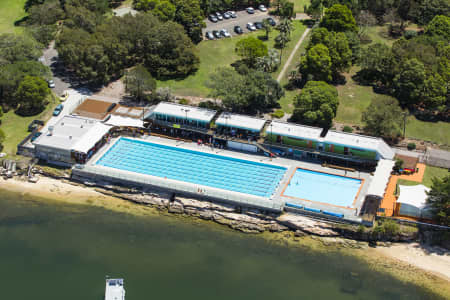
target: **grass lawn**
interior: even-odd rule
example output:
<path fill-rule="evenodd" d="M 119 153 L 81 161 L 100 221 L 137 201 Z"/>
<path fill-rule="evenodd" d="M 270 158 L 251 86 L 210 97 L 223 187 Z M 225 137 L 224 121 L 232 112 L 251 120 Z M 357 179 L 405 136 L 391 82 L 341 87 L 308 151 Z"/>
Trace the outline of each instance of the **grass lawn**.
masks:
<path fill-rule="evenodd" d="M 310 4 L 310 0 L 291 0 L 289 1 L 294 3 L 294 9 L 295 13 L 303 13 L 304 11 L 304 6 Z"/>
<path fill-rule="evenodd" d="M 21 33 L 23 29 L 19 27 L 14 27 L 14 22 L 24 17 L 26 14 L 24 10 L 24 5 L 27 0 L 0 0 L 0 33 Z"/>
<path fill-rule="evenodd" d="M 436 167 L 428 166 L 427 164 L 425 171 L 425 172 L 422 183 L 401 179 L 399 179 L 397 184 L 402 185 L 412 186 L 415 185 L 422 184 L 428 187 L 431 187 L 432 183 L 432 178 L 436 177 L 438 178 L 442 178 L 445 176 L 449 175 L 450 173 L 447 169 Z"/>
<path fill-rule="evenodd" d="M 435 143 L 444 144 L 450 146 L 450 122 L 427 122 L 416 119 L 414 116 L 410 116 L 407 121 L 406 128 L 406 136 L 412 138 L 435 142 Z"/>
<path fill-rule="evenodd" d="M 200 65 L 198 71 L 194 74 L 187 77 L 181 80 L 176 80 L 158 81 L 158 87 L 169 86 L 176 95 L 185 96 L 191 96 L 204 97 L 208 96 L 209 90 L 205 85 L 209 74 L 213 72 L 218 68 L 228 66 L 240 58 L 234 52 L 236 43 L 240 40 L 247 37 L 252 36 L 256 37 L 265 35 L 264 31 L 260 31 L 232 38 L 209 41 L 203 41 L 197 45 L 198 54 L 200 58 Z M 284 50 L 281 65 L 278 71 L 272 74 L 275 79 L 296 43 L 303 33 L 305 26 L 298 21 L 294 21 L 295 30 L 292 33 L 292 38 Z M 273 30 L 270 35 L 269 40 L 265 42 L 269 49 L 274 47 L 274 38 L 278 35 L 278 31 Z"/>
<path fill-rule="evenodd" d="M 1 151 L 8 154 L 8 156 L 14 156 L 17 150 L 17 145 L 29 134 L 28 130 L 28 126 L 34 119 L 38 119 L 46 121 L 50 118 L 53 110 L 56 105 L 60 103 L 56 96 L 51 95 L 49 98 L 50 103 L 49 103 L 44 111 L 38 115 L 27 117 L 23 117 L 16 114 L 11 110 L 5 114 L 2 118 L 1 128 L 5 134 L 4 149 Z"/>
<path fill-rule="evenodd" d="M 393 46 L 391 45 L 397 40 L 389 36 L 388 29 L 388 25 L 383 25 L 385 26 L 375 26 L 369 27 L 367 31 L 367 35 L 371 38 L 372 42 L 372 44 L 375 43 L 383 43 L 389 46 Z"/>

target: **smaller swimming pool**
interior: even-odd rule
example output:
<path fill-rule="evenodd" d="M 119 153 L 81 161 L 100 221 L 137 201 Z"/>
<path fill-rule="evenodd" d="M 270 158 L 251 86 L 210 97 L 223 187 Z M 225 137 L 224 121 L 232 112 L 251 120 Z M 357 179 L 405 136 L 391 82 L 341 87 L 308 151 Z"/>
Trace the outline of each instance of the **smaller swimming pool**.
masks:
<path fill-rule="evenodd" d="M 283 194 L 285 196 L 334 205 L 346 207 L 353 207 L 353 202 L 357 196 L 363 180 L 358 179 L 309 170 L 298 168 L 291 179 L 284 191 Z"/>

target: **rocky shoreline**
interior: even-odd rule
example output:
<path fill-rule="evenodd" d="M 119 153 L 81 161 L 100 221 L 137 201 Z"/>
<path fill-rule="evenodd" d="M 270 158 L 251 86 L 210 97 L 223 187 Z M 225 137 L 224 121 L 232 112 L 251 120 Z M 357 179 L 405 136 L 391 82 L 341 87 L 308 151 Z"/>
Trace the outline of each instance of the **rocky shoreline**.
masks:
<path fill-rule="evenodd" d="M 133 189 L 101 183 L 79 182 L 66 179 L 67 183 L 78 185 L 89 186 L 98 192 L 105 195 L 119 198 L 143 205 L 151 206 L 159 210 L 173 214 L 184 215 L 211 221 L 245 233 L 282 232 L 293 232 L 296 237 L 307 235 L 329 239 L 324 242 L 336 241 L 340 238 L 356 242 L 367 242 L 373 246 L 377 244 L 381 245 L 391 242 L 412 242 L 418 239 L 417 232 L 402 233 L 391 235 L 380 232 L 375 232 L 361 225 L 343 224 L 314 219 L 308 216 L 287 212 L 280 214 L 264 212 L 258 209 L 241 207 L 229 204 L 206 201 L 168 193 Z"/>

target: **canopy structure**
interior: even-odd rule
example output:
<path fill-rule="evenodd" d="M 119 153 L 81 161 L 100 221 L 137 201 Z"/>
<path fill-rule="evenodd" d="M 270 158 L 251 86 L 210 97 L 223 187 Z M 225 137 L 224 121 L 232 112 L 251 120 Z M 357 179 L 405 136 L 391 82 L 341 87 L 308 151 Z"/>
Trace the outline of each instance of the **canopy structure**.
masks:
<path fill-rule="evenodd" d="M 104 120 L 104 124 L 112 126 L 127 127 L 134 127 L 143 128 L 143 121 L 139 119 L 115 115 L 110 115 L 110 116 L 105 122 Z"/>
<path fill-rule="evenodd" d="M 78 140 L 74 145 L 72 149 L 72 150 L 83 153 L 87 153 L 90 149 L 94 147 L 96 143 L 102 139 L 109 131 L 112 127 L 107 125 L 100 123 L 97 123 Z"/>
<path fill-rule="evenodd" d="M 146 115 L 146 117 L 153 114 L 157 114 L 175 117 L 181 118 L 185 118 L 191 120 L 195 120 L 209 123 L 217 113 L 215 110 L 211 110 L 192 106 L 188 106 L 174 103 L 164 102 L 160 102 L 157 106 Z"/>
<path fill-rule="evenodd" d="M 372 195 L 380 198 L 384 198 L 385 191 L 391 175 L 390 174 L 395 164 L 395 161 L 382 159 L 378 162 L 379 163 L 373 176 L 368 190 L 367 195 Z"/>
<path fill-rule="evenodd" d="M 323 129 L 319 128 L 302 125 L 277 121 L 272 121 L 270 125 L 267 128 L 267 132 L 271 134 L 285 136 L 297 139 L 307 139 L 319 141 L 322 130 Z"/>
<path fill-rule="evenodd" d="M 427 193 L 431 190 L 423 185 L 407 186 L 399 185 L 400 193 L 397 203 L 401 203 L 399 214 L 408 216 L 417 217 L 429 217 L 429 212 L 427 209 L 427 205 L 426 201 L 427 197 Z"/>

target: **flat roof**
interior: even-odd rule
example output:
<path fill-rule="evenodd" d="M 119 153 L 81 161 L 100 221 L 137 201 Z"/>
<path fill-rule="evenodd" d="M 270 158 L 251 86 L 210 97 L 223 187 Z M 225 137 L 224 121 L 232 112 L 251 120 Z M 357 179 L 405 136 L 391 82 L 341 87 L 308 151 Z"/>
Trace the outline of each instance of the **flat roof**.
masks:
<path fill-rule="evenodd" d="M 392 160 L 380 159 L 367 192 L 368 195 L 373 195 L 383 199 L 391 174 L 392 170 L 395 164 L 396 163 Z"/>
<path fill-rule="evenodd" d="M 379 138 L 348 133 L 333 131 L 329 130 L 324 139 L 325 142 L 333 143 L 347 146 L 352 147 L 370 150 L 377 151 L 383 158 L 388 159 L 393 159 L 396 153 L 385 143 L 383 139 Z"/>
<path fill-rule="evenodd" d="M 144 127 L 144 123 L 142 120 L 134 118 L 121 116 L 122 115 L 110 115 L 104 122 L 104 124 L 112 126 L 137 127 L 142 128 Z"/>
<path fill-rule="evenodd" d="M 261 131 L 266 121 L 267 120 L 251 117 L 244 115 L 234 114 L 225 112 L 221 114 L 215 123 L 224 126 L 245 129 L 253 131 Z"/>
<path fill-rule="evenodd" d="M 111 127 L 98 122 L 98 121 L 91 119 L 74 116 L 65 116 L 54 125 L 49 127 L 50 128 L 32 143 L 39 146 L 43 146 L 60 149 L 69 151 L 74 150 L 82 152 L 88 151 L 102 136 L 108 132 Z"/>
<path fill-rule="evenodd" d="M 322 130 L 321 128 L 312 127 L 308 126 L 295 124 L 284 122 L 276 121 L 272 121 L 270 125 L 267 127 L 268 132 L 279 135 L 286 136 L 294 138 L 303 138 L 308 139 L 319 140 Z"/>
<path fill-rule="evenodd" d="M 89 118 L 102 119 L 109 113 L 108 109 L 114 105 L 113 103 L 100 100 L 92 99 L 89 98 L 84 101 L 75 109 L 74 114 L 85 117 Z"/>
<path fill-rule="evenodd" d="M 187 118 L 191 120 L 196 120 L 206 122 L 210 122 L 213 118 L 217 112 L 217 111 L 192 106 L 188 106 L 174 103 L 165 102 L 161 102 L 153 109 L 152 113 L 162 114 L 177 117 L 183 118 Z"/>

